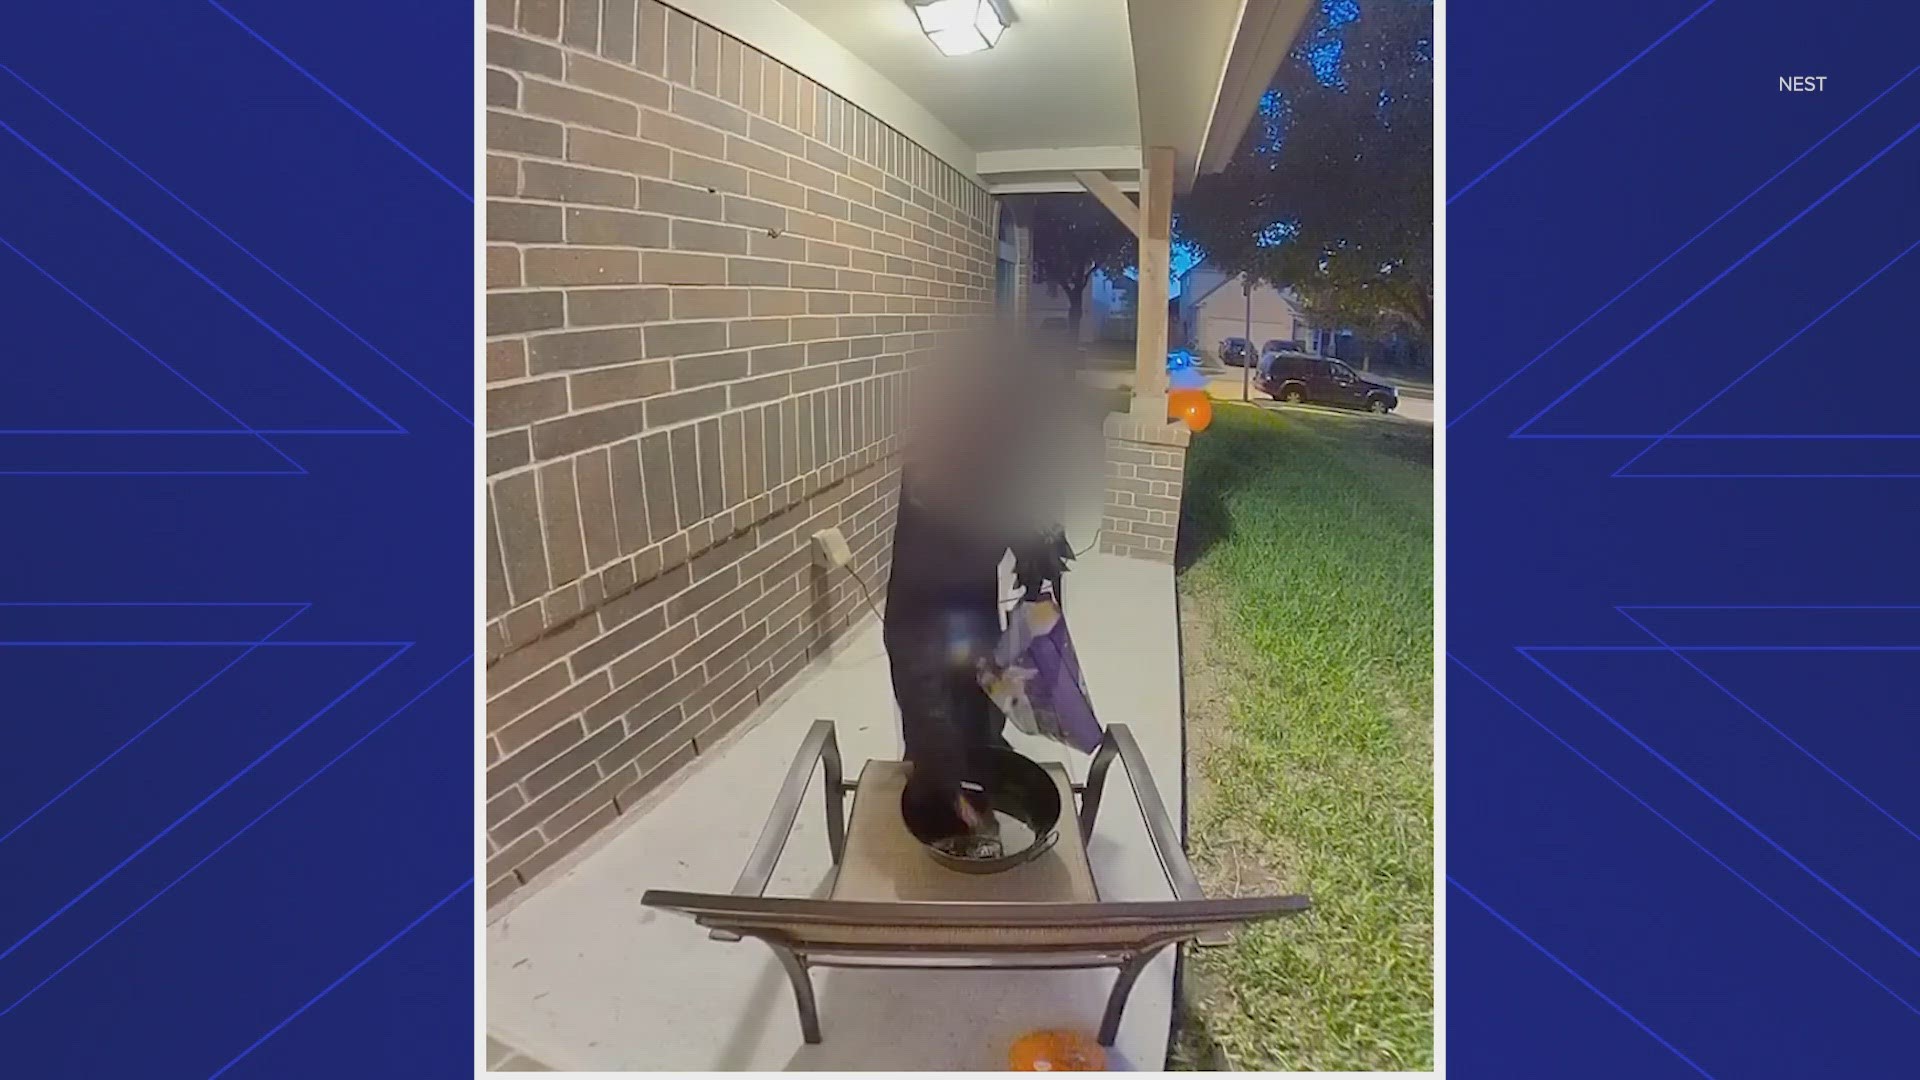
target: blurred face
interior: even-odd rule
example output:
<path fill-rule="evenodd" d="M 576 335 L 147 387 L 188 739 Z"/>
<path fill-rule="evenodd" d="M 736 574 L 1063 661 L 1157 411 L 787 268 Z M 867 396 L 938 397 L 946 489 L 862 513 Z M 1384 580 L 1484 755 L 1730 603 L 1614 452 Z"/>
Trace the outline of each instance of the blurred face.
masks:
<path fill-rule="evenodd" d="M 1041 512 L 1050 500 L 1046 494 L 1060 487 L 1071 456 L 1059 450 L 1069 426 L 1079 414 L 1072 393 L 1079 385 L 1062 358 L 1020 335 L 1001 329 L 957 335 L 911 375 L 912 395 L 905 434 L 908 459 L 916 474 L 915 498 L 924 505 L 982 521 L 1004 522 Z"/>

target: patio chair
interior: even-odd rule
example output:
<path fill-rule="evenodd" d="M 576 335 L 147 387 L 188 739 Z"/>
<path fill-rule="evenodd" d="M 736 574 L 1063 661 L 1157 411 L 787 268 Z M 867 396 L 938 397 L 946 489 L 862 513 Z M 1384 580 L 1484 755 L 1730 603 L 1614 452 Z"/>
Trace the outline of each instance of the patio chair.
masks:
<path fill-rule="evenodd" d="M 717 940 L 761 939 L 770 947 L 792 982 L 804 1041 L 818 1044 L 822 1039 L 809 969 L 816 967 L 1011 969 L 1118 969 L 1097 1036 L 1101 1045 L 1113 1045 L 1132 985 L 1160 950 L 1188 939 L 1217 945 L 1234 926 L 1306 910 L 1310 901 L 1302 895 L 1207 899 L 1203 895 L 1136 742 L 1124 724 L 1109 725 L 1084 785 L 1072 783 L 1063 766 L 1047 764 L 1067 808 L 1080 796 L 1076 822 L 1062 822 L 1059 841 L 1045 855 L 1003 873 L 976 876 L 947 869 L 928 857 L 902 822 L 898 807 L 908 768 L 905 762 L 870 760 L 855 782 L 844 781 L 833 724 L 821 719 L 812 726 L 784 779 L 771 813 L 732 894 L 648 890 L 642 904 L 691 916 Z M 1101 901 L 1085 849 L 1100 808 L 1106 775 L 1116 757 L 1125 767 L 1173 901 Z M 826 900 L 762 896 L 793 827 L 815 766 L 823 767 L 829 848 L 836 865 Z M 855 796 L 849 821 L 842 808 L 845 793 Z"/>

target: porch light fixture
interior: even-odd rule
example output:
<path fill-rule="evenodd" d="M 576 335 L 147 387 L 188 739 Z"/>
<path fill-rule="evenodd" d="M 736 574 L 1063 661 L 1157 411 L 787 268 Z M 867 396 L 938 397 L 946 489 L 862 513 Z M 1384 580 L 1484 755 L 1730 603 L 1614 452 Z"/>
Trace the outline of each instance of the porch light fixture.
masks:
<path fill-rule="evenodd" d="M 908 0 L 923 32 L 941 53 L 948 56 L 958 56 L 988 50 L 996 44 L 1010 20 L 995 0 Z"/>

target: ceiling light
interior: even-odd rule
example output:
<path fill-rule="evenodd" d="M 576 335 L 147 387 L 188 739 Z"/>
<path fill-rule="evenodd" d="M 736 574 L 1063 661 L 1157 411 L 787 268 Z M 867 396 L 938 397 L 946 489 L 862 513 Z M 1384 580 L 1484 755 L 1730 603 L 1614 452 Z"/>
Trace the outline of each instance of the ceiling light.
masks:
<path fill-rule="evenodd" d="M 1007 21 L 993 0 L 908 0 L 923 32 L 943 55 L 956 56 L 983 51 L 992 48 L 1000 38 Z"/>

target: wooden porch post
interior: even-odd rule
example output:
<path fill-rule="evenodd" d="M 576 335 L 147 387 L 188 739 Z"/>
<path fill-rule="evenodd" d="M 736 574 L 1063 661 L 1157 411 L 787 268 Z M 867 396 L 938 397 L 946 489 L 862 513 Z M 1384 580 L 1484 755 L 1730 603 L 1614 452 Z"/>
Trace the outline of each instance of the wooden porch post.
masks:
<path fill-rule="evenodd" d="M 1148 147 L 1143 149 L 1139 206 L 1138 303 L 1136 314 L 1136 366 L 1131 414 L 1147 421 L 1164 421 L 1166 416 L 1171 207 L 1175 150 L 1169 147 Z"/>

